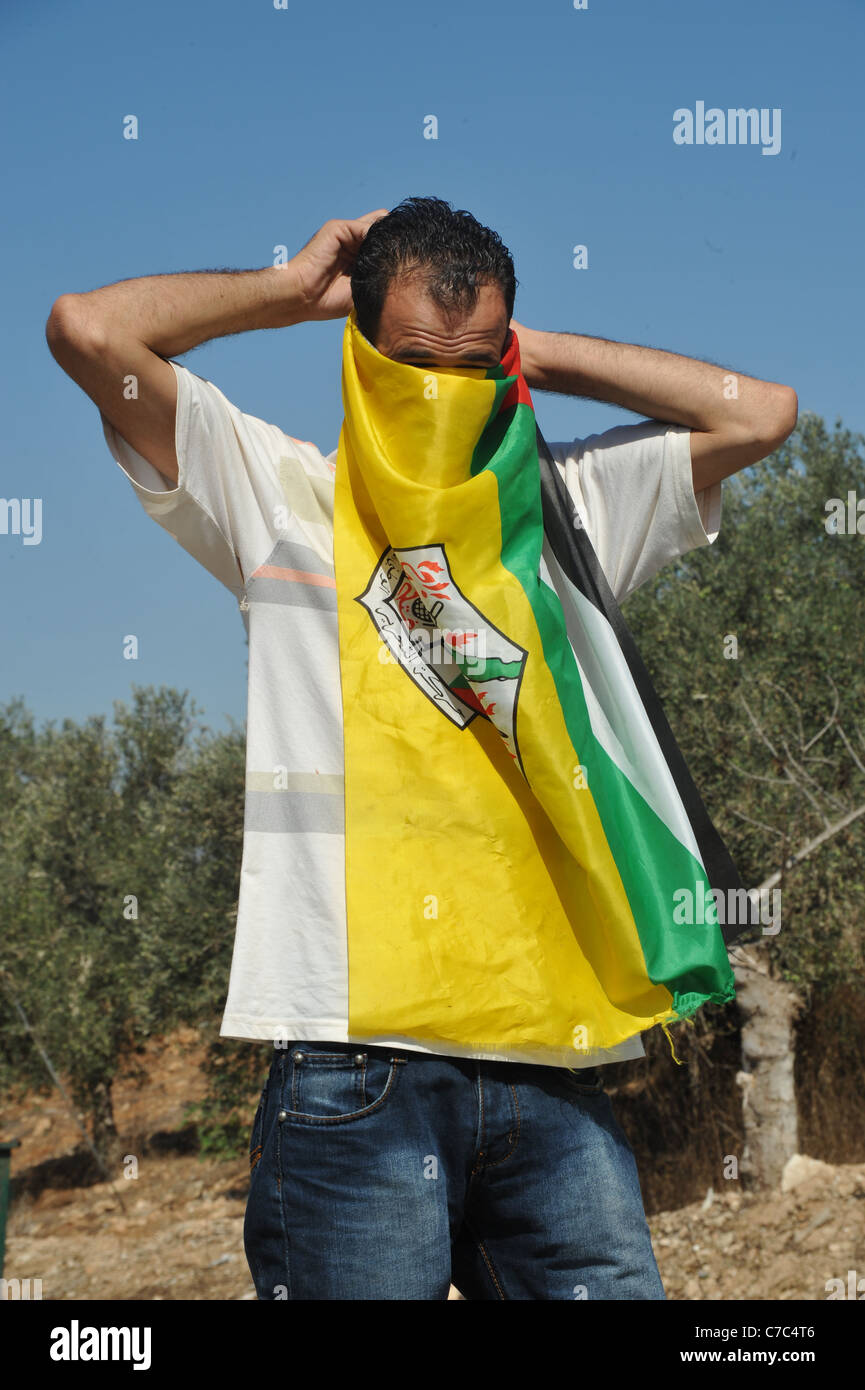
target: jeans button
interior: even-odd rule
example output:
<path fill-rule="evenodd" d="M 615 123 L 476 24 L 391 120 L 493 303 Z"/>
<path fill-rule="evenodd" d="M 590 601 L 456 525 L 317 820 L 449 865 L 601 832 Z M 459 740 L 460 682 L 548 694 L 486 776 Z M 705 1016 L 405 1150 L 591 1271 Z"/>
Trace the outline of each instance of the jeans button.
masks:
<path fill-rule="evenodd" d="M 303 1052 L 299 1050 L 293 1051 L 292 1057 L 295 1062 L 302 1062 L 304 1058 Z"/>
<path fill-rule="evenodd" d="M 354 1061 L 356 1065 L 362 1065 L 364 1061 L 364 1054 L 359 1053 L 355 1054 Z"/>
<path fill-rule="evenodd" d="M 288 1118 L 288 1112 L 284 1110 L 279 1110 L 277 1119 L 281 1122 Z"/>

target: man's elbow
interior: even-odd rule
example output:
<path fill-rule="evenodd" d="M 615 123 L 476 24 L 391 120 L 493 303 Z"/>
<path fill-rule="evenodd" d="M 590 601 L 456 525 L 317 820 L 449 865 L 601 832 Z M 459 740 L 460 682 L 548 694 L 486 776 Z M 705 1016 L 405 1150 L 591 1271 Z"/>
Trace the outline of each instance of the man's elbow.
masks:
<path fill-rule="evenodd" d="M 798 395 L 792 388 L 781 385 L 773 385 L 771 394 L 754 425 L 754 440 L 764 449 L 763 458 L 780 447 L 796 427 L 798 416 Z"/>
<path fill-rule="evenodd" d="M 45 326 L 45 336 L 50 350 L 55 357 L 63 352 L 64 347 L 73 346 L 79 350 L 97 350 L 102 336 L 99 326 L 83 303 L 83 296 L 73 293 L 65 293 L 55 300 Z"/>

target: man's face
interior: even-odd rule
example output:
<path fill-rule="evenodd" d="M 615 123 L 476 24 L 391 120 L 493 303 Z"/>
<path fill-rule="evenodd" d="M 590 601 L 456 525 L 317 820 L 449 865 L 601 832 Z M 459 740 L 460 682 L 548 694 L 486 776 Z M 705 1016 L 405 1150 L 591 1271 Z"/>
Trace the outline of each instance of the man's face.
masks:
<path fill-rule="evenodd" d="M 375 346 L 380 353 L 394 360 L 422 367 L 493 367 L 501 361 L 509 329 L 509 324 L 504 297 L 499 285 L 480 286 L 477 304 L 473 310 L 447 315 L 427 296 L 420 277 L 412 276 L 397 281 L 388 289 L 381 314 Z"/>

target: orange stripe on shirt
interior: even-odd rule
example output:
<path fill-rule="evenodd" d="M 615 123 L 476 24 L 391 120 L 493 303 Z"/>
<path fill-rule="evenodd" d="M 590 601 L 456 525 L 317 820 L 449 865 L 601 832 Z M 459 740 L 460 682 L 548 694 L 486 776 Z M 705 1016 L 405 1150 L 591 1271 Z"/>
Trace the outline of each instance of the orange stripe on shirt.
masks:
<path fill-rule="evenodd" d="M 252 578 L 261 577 L 272 578 L 322 587 L 336 588 L 335 579 L 310 573 L 287 568 L 270 565 L 263 565 L 253 573 Z"/>

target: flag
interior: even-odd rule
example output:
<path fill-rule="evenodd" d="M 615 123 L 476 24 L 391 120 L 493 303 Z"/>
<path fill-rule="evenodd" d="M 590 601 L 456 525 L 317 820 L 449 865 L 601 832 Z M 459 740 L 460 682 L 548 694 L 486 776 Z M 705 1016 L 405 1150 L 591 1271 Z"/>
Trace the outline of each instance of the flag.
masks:
<path fill-rule="evenodd" d="M 335 478 L 334 549 L 344 734 L 349 1037 L 414 1040 L 441 1052 L 488 1054 L 572 1066 L 641 1032 L 734 998 L 724 906 L 743 886 L 707 815 L 573 505 L 537 427 L 514 333 L 496 368 L 425 369 L 387 359 L 359 332 L 353 312 L 344 329 L 342 384 L 344 413 Z"/>

